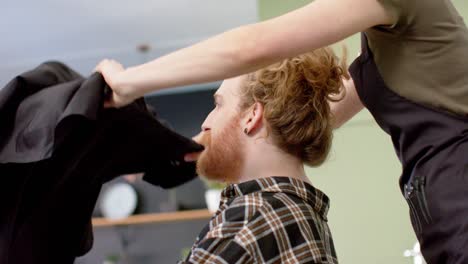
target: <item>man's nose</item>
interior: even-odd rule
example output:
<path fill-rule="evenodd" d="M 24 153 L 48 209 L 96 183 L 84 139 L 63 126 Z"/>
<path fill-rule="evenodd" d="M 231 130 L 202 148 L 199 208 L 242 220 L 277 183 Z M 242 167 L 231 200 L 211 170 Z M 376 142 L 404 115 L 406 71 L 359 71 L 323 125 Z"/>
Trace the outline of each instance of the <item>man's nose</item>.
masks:
<path fill-rule="evenodd" d="M 210 126 L 209 126 L 207 121 L 208 119 L 207 117 L 201 126 L 201 131 L 206 132 L 210 130 Z"/>

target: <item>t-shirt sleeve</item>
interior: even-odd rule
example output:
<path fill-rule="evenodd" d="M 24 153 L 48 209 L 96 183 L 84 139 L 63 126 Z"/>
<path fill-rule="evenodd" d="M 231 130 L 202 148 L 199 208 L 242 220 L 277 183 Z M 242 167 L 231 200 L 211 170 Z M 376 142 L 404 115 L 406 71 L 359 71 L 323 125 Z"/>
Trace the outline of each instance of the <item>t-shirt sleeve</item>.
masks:
<path fill-rule="evenodd" d="M 406 6 L 406 0 L 378 0 L 383 6 L 388 13 L 393 17 L 394 23 L 393 25 L 383 26 L 383 27 L 392 29 L 398 31 L 402 30 L 410 23 L 409 19 L 410 13 L 408 6 Z"/>

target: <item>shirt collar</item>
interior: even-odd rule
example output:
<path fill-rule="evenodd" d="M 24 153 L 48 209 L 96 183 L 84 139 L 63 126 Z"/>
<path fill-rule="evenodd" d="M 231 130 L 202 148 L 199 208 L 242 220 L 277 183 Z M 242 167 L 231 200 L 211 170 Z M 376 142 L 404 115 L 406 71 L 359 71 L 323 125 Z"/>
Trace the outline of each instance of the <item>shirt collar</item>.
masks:
<path fill-rule="evenodd" d="M 322 192 L 306 182 L 294 178 L 286 177 L 270 177 L 266 178 L 261 178 L 237 184 L 230 184 L 222 191 L 221 198 L 224 201 L 237 197 L 246 195 L 251 193 L 260 192 L 278 193 L 280 192 L 294 195 L 305 201 L 312 206 L 316 212 L 320 214 L 323 219 L 326 219 L 329 207 L 329 198 Z"/>

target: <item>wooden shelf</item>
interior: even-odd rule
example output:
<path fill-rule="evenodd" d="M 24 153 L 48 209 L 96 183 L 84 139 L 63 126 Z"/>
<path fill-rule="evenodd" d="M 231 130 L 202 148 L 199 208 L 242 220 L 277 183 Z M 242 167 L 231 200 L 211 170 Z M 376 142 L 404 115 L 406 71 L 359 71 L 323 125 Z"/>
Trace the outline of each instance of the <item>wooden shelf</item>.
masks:
<path fill-rule="evenodd" d="M 213 214 L 206 209 L 201 210 L 195 210 L 175 212 L 162 213 L 146 214 L 134 215 L 124 219 L 116 220 L 112 220 L 105 218 L 93 218 L 92 221 L 93 227 L 103 227 L 118 226 L 129 225 L 146 224 L 165 223 L 169 223 L 179 221 L 197 220 L 204 219 L 210 219 Z"/>

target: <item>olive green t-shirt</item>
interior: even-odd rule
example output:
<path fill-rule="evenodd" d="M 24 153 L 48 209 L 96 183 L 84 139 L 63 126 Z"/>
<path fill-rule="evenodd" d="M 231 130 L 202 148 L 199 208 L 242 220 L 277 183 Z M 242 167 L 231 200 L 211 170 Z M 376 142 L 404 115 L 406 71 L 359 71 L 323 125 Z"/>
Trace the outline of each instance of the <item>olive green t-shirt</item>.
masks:
<path fill-rule="evenodd" d="M 468 115 L 468 30 L 462 18 L 453 5 L 450 0 L 378 0 L 390 13 L 394 17 L 396 22 L 390 26 L 377 26 L 366 31 L 370 48 L 373 52 L 376 64 L 387 86 L 399 95 L 417 103 L 463 115 Z"/>

